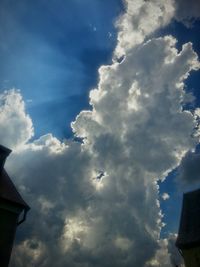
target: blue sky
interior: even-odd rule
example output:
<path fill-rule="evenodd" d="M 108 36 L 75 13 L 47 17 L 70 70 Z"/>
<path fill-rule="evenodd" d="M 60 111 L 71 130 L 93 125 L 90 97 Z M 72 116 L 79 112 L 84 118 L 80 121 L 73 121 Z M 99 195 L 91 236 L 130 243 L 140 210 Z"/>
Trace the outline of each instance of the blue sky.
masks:
<path fill-rule="evenodd" d="M 194 1 L 177 1 L 93 0 L 48 0 L 26 1 L 2 0 L 0 6 L 0 106 L 2 111 L 0 115 L 0 144 L 13 148 L 13 154 L 8 161 L 7 169 L 31 207 L 30 218 L 18 234 L 11 267 L 36 266 L 50 267 L 57 263 L 58 267 L 69 266 L 73 267 L 148 266 L 157 266 L 170 267 L 173 262 L 180 264 L 180 257 L 171 250 L 177 233 L 183 192 L 199 187 L 200 183 L 198 174 L 192 179 L 187 175 L 198 169 L 199 159 L 199 139 L 200 95 L 199 88 L 200 80 L 198 60 L 200 53 L 199 35 L 200 31 L 200 16 L 199 5 Z M 140 246 L 146 247 L 146 254 L 139 250 Z M 42 228 L 37 227 L 36 217 Z M 131 257 L 133 250 L 138 257 Z M 168 255 L 177 256 L 173 260 Z M 74 141 L 82 139 L 82 143 Z M 112 255 L 117 255 L 115 261 Z"/>
<path fill-rule="evenodd" d="M 163 230 L 163 235 L 172 231 L 177 231 L 179 224 L 180 215 L 181 211 L 182 199 L 182 190 L 178 190 L 178 186 L 176 183 L 175 177 L 177 176 L 177 170 L 175 169 L 169 176 L 165 181 L 165 182 L 160 184 L 161 188 L 161 193 L 166 191 L 170 193 L 171 197 L 169 200 L 161 202 L 161 206 L 165 214 L 166 227 Z M 183 24 L 174 20 L 172 23 L 161 31 L 162 35 L 170 34 L 176 37 L 178 41 L 177 44 L 177 48 L 181 49 L 182 45 L 187 42 L 192 42 L 194 48 L 196 52 L 200 55 L 200 44 L 198 38 L 198 34 L 200 31 L 200 21 L 195 21 L 192 26 L 188 28 Z M 185 86 L 186 91 L 190 92 L 194 95 L 195 99 L 192 104 L 188 105 L 185 107 L 191 110 L 195 108 L 200 106 L 200 94 L 199 87 L 200 77 L 199 72 L 194 71 L 190 75 L 186 81 Z M 196 186 L 193 188 L 185 189 L 185 191 L 191 190 L 195 188 Z"/>
<path fill-rule="evenodd" d="M 0 49 L 1 61 L 0 67 L 1 73 L 1 89 L 14 87 L 20 89 L 24 98 L 27 102 L 27 110 L 30 114 L 33 120 L 35 127 L 35 133 L 37 137 L 50 131 L 60 138 L 71 136 L 70 123 L 81 110 L 89 107 L 88 102 L 88 91 L 92 88 L 96 86 L 98 78 L 98 66 L 111 62 L 112 52 L 116 44 L 116 29 L 113 22 L 122 10 L 122 5 L 121 1 L 84 1 L 62 1 L 20 1 L 20 5 L 17 1 L 3 1 L 1 12 L 2 27 L 1 34 L 2 44 Z"/>

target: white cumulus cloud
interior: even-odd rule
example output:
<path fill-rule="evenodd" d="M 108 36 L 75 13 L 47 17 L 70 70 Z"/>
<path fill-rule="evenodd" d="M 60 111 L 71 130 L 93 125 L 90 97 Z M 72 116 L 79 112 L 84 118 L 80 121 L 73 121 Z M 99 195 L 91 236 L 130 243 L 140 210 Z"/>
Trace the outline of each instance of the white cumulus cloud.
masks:
<path fill-rule="evenodd" d="M 124 15 L 120 17 L 116 25 L 119 27 L 118 42 L 115 52 L 116 56 L 119 57 L 127 53 L 134 46 L 139 44 L 143 42 L 146 37 L 151 34 L 156 30 L 167 25 L 171 20 L 174 14 L 174 6 L 172 0 L 155 0 L 151 1 L 141 0 L 125 0 L 126 11 Z"/>
<path fill-rule="evenodd" d="M 0 95 L 0 123 L 1 127 L 0 134 L 0 142 L 6 146 L 13 148 L 18 148 L 26 143 L 33 135 L 33 129 L 32 122 L 29 116 L 25 112 L 25 107 L 24 102 L 20 93 L 14 89 L 12 90 L 6 91 Z"/>
<path fill-rule="evenodd" d="M 90 94 L 91 111 L 82 111 L 71 125 L 75 135 L 83 139 L 83 143 L 71 141 L 62 142 L 49 134 L 31 142 L 30 139 L 33 133 L 31 119 L 25 114 L 24 103 L 19 93 L 10 90 L 2 96 L 4 101 L 0 102 L 3 111 L 5 110 L 6 102 L 11 96 L 12 102 L 0 123 L 5 130 L 2 132 L 1 143 L 16 148 L 20 145 L 20 149 L 16 149 L 7 161 L 7 169 L 31 207 L 31 211 L 26 222 L 19 231 L 19 235 L 11 262 L 12 267 L 34 266 L 43 267 L 63 266 L 80 267 L 127 267 L 131 266 L 152 267 L 163 263 L 166 267 L 170 266 L 174 248 L 169 247 L 170 241 L 160 239 L 160 232 L 163 226 L 159 198 L 158 180 L 165 178 L 168 172 L 178 166 L 187 152 L 193 150 L 199 140 L 197 128 L 197 119 L 194 114 L 183 109 L 183 102 L 188 98 L 183 85 L 191 70 L 198 70 L 199 66 L 197 55 L 193 50 L 191 43 L 185 44 L 179 52 L 176 48 L 176 40 L 172 35 L 154 39 L 150 34 L 170 21 L 174 11 L 173 3 L 169 1 L 127 1 L 127 11 L 118 22 L 119 31 L 118 44 L 115 52 L 116 56 L 125 55 L 121 63 L 114 61 L 112 65 L 99 68 L 99 84 Z M 6 128 L 3 123 L 13 119 L 18 130 L 11 131 L 9 123 Z"/>
<path fill-rule="evenodd" d="M 163 193 L 162 195 L 162 199 L 165 200 L 169 199 L 170 197 L 171 196 L 167 193 Z"/>

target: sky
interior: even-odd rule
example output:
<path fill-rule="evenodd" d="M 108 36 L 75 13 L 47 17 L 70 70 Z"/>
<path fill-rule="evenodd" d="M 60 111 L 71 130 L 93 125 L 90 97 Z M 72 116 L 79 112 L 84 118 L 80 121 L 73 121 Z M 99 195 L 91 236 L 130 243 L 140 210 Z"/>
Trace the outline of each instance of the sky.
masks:
<path fill-rule="evenodd" d="M 195 0 L 108 0 L 44 0 L 26 1 L 2 0 L 0 4 L 0 144 L 9 147 L 13 151 L 6 163 L 6 169 L 20 192 L 31 208 L 25 223 L 18 228 L 10 265 L 12 267 L 108 267 L 112 266 L 119 267 L 170 267 L 183 264 L 181 257 L 174 245 L 178 230 L 183 193 L 200 187 L 200 161 L 199 128 L 200 118 L 199 67 L 200 44 L 198 38 L 200 31 L 200 2 Z"/>

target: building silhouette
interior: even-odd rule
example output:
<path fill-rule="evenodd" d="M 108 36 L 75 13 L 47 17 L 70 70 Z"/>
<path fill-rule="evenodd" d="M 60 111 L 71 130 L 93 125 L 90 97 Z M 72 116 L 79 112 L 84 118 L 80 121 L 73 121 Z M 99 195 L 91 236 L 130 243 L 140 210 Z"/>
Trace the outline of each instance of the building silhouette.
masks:
<path fill-rule="evenodd" d="M 1 145 L 0 146 L 0 267 L 8 267 L 14 240 L 16 229 L 18 225 L 25 221 L 27 212 L 30 208 L 23 199 L 17 190 L 15 186 L 6 172 L 4 166 L 7 157 L 12 151 L 8 149 Z"/>
<path fill-rule="evenodd" d="M 184 259 L 185 265 L 187 267 L 200 267 L 200 189 L 187 193 L 184 194 L 183 199 L 182 210 L 179 229 L 178 236 L 176 241 L 176 245 L 178 248 Z"/>

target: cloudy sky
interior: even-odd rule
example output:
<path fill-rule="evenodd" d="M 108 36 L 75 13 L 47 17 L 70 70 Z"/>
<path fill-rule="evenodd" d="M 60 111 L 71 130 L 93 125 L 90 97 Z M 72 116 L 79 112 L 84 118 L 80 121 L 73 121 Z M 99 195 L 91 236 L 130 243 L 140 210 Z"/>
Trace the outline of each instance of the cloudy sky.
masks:
<path fill-rule="evenodd" d="M 182 193 L 200 187 L 200 164 L 199 127 L 200 119 L 199 64 L 200 44 L 198 38 L 200 31 L 200 2 L 196 0 L 97 0 L 39 0 L 29 1 L 2 0 L 0 4 L 0 144 L 11 148 L 13 152 L 7 161 L 6 168 L 24 198 L 31 207 L 26 223 L 19 227 L 10 267 L 112 267 L 171 267 L 182 262 L 174 244 L 178 228 Z"/>

